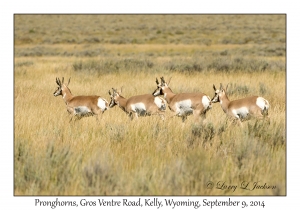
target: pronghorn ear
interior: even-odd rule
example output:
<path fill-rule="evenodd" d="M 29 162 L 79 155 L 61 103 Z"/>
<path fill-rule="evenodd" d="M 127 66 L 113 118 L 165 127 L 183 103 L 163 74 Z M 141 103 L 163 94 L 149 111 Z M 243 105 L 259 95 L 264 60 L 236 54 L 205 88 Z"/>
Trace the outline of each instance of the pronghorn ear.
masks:
<path fill-rule="evenodd" d="M 123 90 L 123 86 L 122 86 L 120 91 L 120 95 L 121 94 Z"/>
<path fill-rule="evenodd" d="M 61 84 L 65 83 L 64 82 L 64 77 L 62 77 L 62 81 Z"/>
<path fill-rule="evenodd" d="M 70 77 L 68 81 L 67 87 L 69 85 L 71 77 Z"/>
<path fill-rule="evenodd" d="M 216 92 L 216 88 L 214 84 L 213 83 L 213 88 Z"/>

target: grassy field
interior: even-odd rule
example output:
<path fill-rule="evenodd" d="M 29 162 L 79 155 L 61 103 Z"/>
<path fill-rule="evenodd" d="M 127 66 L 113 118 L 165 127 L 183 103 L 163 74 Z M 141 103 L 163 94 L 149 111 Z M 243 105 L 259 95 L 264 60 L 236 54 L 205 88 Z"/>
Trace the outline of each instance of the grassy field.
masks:
<path fill-rule="evenodd" d="M 286 195 L 286 42 L 285 35 L 285 15 L 84 15 L 15 15 L 14 114 L 14 195 Z M 235 99 L 250 95 L 261 95 L 270 102 L 270 123 L 253 120 L 245 122 L 243 127 L 230 126 L 219 104 L 213 104 L 213 108 L 208 112 L 205 124 L 201 125 L 195 122 L 192 116 L 183 124 L 180 118 L 169 118 L 172 114 L 169 109 L 165 112 L 167 118 L 164 122 L 157 116 L 146 117 L 131 121 L 120 108 L 115 107 L 105 112 L 99 124 L 94 117 L 84 118 L 74 123 L 68 123 L 69 118 L 62 98 L 52 96 L 56 88 L 55 77 L 71 79 L 69 87 L 74 95 L 99 95 L 109 100 L 108 90 L 113 87 L 120 89 L 123 85 L 123 96 L 128 97 L 139 94 L 151 93 L 156 89 L 155 78 L 162 76 L 167 80 L 172 77 L 170 86 L 175 93 L 201 91 L 213 97 L 213 83 L 218 87 L 220 83 L 229 84 L 229 98 Z"/>

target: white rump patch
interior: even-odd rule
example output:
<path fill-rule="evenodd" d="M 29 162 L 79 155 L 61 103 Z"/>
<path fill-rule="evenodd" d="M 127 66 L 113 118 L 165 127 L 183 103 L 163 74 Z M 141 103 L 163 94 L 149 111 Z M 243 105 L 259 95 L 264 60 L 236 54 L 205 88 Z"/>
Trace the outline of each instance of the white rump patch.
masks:
<path fill-rule="evenodd" d="M 155 97 L 154 100 L 154 102 L 160 110 L 165 110 L 166 108 L 166 103 L 163 99 L 159 97 Z"/>
<path fill-rule="evenodd" d="M 191 105 L 192 103 L 190 99 L 186 100 L 185 100 L 175 103 L 176 109 L 177 116 L 178 115 L 180 116 L 192 114 L 193 110 Z"/>
<path fill-rule="evenodd" d="M 103 111 L 107 109 L 106 105 L 107 101 L 104 99 L 99 97 L 98 100 L 97 106 Z"/>
<path fill-rule="evenodd" d="M 137 104 L 132 104 L 131 107 L 132 111 L 136 112 L 138 115 L 144 115 L 146 113 L 146 109 L 144 104 L 142 103 L 135 103 Z"/>
<path fill-rule="evenodd" d="M 262 97 L 258 97 L 256 101 L 257 106 L 261 108 L 261 110 L 264 110 L 265 108 L 268 109 L 269 107 L 269 102 L 263 98 Z"/>
<path fill-rule="evenodd" d="M 212 108 L 211 103 L 211 101 L 209 97 L 207 96 L 203 96 L 202 99 L 202 103 L 205 109 Z"/>
<path fill-rule="evenodd" d="M 232 111 L 233 115 L 237 118 L 245 118 L 249 113 L 249 111 L 247 107 L 241 107 L 237 109 L 233 109 Z"/>

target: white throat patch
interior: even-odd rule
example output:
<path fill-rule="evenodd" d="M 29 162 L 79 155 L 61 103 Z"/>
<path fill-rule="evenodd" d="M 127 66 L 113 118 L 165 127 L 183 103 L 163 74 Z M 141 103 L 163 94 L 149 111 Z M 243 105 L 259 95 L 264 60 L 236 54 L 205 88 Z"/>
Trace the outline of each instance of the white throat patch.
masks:
<path fill-rule="evenodd" d="M 164 93 L 164 97 L 166 100 L 167 94 L 167 93 Z"/>
<path fill-rule="evenodd" d="M 154 99 L 154 103 L 156 104 L 159 109 L 165 110 L 166 109 L 166 105 L 164 101 L 162 101 L 164 100 L 159 97 L 155 97 Z"/>

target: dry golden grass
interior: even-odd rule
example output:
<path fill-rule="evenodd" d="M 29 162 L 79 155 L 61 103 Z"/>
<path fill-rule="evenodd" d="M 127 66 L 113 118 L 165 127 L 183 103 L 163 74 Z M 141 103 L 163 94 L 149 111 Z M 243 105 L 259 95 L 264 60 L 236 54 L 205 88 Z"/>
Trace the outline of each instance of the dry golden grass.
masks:
<path fill-rule="evenodd" d="M 283 72 L 272 73 L 268 72 L 247 74 L 243 73 L 230 74 L 218 73 L 196 73 L 189 75 L 174 73 L 159 75 L 141 72 L 139 75 L 126 72 L 99 76 L 77 73 L 72 70 L 72 63 L 77 60 L 73 58 L 37 58 L 29 68 L 15 67 L 15 194 L 26 195 L 58 194 L 63 195 L 120 195 L 224 195 L 251 195 L 285 194 L 285 76 Z M 85 118 L 75 123 L 68 124 L 68 116 L 62 97 L 54 97 L 53 93 L 56 87 L 55 77 L 72 77 L 69 87 L 74 95 L 98 94 L 109 100 L 108 91 L 111 87 L 119 88 L 124 85 L 124 97 L 145 93 L 151 93 L 155 88 L 155 77 L 163 76 L 167 78 L 172 77 L 171 86 L 174 92 L 186 92 L 201 91 L 213 97 L 212 84 L 227 83 L 245 84 L 254 94 L 259 92 L 259 83 L 263 83 L 267 89 L 267 94 L 263 96 L 268 99 L 271 105 L 270 113 L 271 125 L 258 125 L 262 130 L 254 131 L 255 121 L 246 122 L 244 128 L 225 126 L 226 118 L 219 104 L 214 104 L 213 109 L 208 112 L 206 124 L 213 126 L 213 131 L 208 127 L 203 128 L 193 122 L 193 116 L 189 117 L 184 126 L 178 118 L 169 118 L 163 123 L 158 116 L 141 118 L 132 122 L 117 106 L 105 112 L 99 125 L 94 117 Z M 277 186 L 275 190 L 258 190 L 250 191 L 238 189 L 234 192 L 205 188 L 208 181 L 223 181 L 227 184 L 239 185 L 244 181 L 259 182 Z M 16 63 L 25 62 L 25 58 L 15 58 Z M 166 115 L 171 116 L 168 109 Z M 237 97 L 231 96 L 231 100 Z"/>
<path fill-rule="evenodd" d="M 286 195 L 286 146 L 285 19 L 283 15 L 271 16 L 199 16 L 195 15 L 173 16 L 94 16 L 45 16 L 15 15 L 14 121 L 14 195 Z M 52 95 L 56 88 L 55 77 L 71 78 L 70 89 L 74 95 L 88 95 L 97 94 L 109 100 L 108 89 L 123 87 L 123 96 L 129 97 L 134 95 L 153 92 L 156 87 L 155 78 L 163 75 L 167 81 L 172 77 L 170 86 L 175 93 L 202 91 L 211 97 L 215 94 L 211 85 L 230 84 L 230 100 L 252 95 L 261 95 L 270 101 L 270 123 L 253 120 L 245 122 L 243 128 L 229 125 L 219 104 L 213 104 L 213 108 L 208 112 L 205 124 L 195 123 L 191 115 L 183 125 L 180 118 L 170 118 L 170 110 L 166 111 L 167 120 L 163 121 L 157 116 L 146 117 L 131 121 L 117 106 L 104 113 L 99 124 L 94 117 L 84 118 L 74 123 L 68 123 L 69 119 L 63 99 Z M 277 186 L 272 189 L 240 189 L 249 182 L 248 188 L 253 188 L 253 184 Z M 224 185 L 237 185 L 237 190 L 224 189 Z M 214 186 L 210 190 L 209 182 L 213 182 Z"/>

